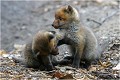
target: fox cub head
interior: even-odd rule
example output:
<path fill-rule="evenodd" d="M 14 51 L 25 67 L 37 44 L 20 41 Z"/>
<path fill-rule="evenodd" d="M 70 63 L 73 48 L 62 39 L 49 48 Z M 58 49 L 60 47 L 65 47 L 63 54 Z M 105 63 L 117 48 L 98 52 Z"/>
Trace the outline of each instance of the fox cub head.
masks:
<path fill-rule="evenodd" d="M 71 23 L 79 21 L 79 16 L 78 12 L 75 8 L 70 6 L 70 5 L 66 6 L 60 8 L 56 10 L 55 15 L 55 19 L 52 25 L 55 29 L 59 29 L 57 28 L 61 29 L 64 28 L 62 29 L 67 28 L 69 27 L 67 26 L 71 24 Z"/>
<path fill-rule="evenodd" d="M 59 53 L 58 54 L 57 42 L 56 38 L 55 33 L 54 31 L 40 31 L 34 36 L 32 44 L 32 49 L 37 55 L 38 56 L 46 56 L 50 54 L 54 55 L 58 55 Z"/>

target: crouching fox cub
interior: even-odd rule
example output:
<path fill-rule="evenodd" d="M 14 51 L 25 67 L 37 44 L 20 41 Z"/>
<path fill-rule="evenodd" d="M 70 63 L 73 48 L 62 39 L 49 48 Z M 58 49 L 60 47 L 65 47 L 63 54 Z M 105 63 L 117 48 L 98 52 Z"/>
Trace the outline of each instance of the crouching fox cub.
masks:
<path fill-rule="evenodd" d="M 46 70 L 44 69 L 48 70 L 52 70 L 53 69 L 53 65 L 51 60 L 50 55 L 56 55 L 60 54 L 58 52 L 57 43 L 57 39 L 55 35 L 55 32 L 53 31 L 39 31 L 39 32 L 35 34 L 34 39 L 33 37 L 32 41 L 27 44 L 26 45 L 23 51 L 22 57 L 24 58 L 22 59 L 18 59 L 14 58 L 15 61 L 18 62 L 22 63 L 23 64 L 27 66 L 25 67 L 38 68 L 41 70 Z"/>

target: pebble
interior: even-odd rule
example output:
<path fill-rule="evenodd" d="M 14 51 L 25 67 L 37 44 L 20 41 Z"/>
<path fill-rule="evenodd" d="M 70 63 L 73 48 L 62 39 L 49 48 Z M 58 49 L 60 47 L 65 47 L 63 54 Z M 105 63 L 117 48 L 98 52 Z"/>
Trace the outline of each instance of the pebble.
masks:
<path fill-rule="evenodd" d="M 120 61 L 115 68 L 114 66 L 112 69 L 115 70 L 120 70 Z"/>

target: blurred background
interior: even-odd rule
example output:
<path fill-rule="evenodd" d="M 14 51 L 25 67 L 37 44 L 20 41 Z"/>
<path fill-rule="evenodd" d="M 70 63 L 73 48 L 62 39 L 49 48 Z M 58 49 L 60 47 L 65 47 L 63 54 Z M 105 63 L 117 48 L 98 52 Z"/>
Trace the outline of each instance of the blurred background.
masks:
<path fill-rule="evenodd" d="M 101 35 L 106 34 L 107 36 L 109 35 L 112 37 L 119 37 L 120 39 L 120 24 L 119 22 L 120 18 L 120 14 L 119 10 L 120 6 L 120 1 L 118 0 L 36 0 L 28 1 L 30 0 L 11 1 L 13 0 L 8 1 L 2 0 L 1 3 L 1 27 L 0 25 L 1 33 L 1 49 L 3 49 L 7 51 L 11 51 L 14 47 L 15 44 L 20 44 L 20 45 L 24 44 L 29 40 L 30 40 L 35 33 L 40 30 L 55 30 L 51 25 L 54 19 L 54 14 L 56 9 L 62 6 L 66 5 L 70 5 L 78 9 L 78 10 L 80 14 L 82 24 L 89 27 L 94 31 L 96 35 Z M 110 31 L 108 32 L 107 32 L 108 30 Z M 108 29 L 112 29 L 110 30 Z"/>

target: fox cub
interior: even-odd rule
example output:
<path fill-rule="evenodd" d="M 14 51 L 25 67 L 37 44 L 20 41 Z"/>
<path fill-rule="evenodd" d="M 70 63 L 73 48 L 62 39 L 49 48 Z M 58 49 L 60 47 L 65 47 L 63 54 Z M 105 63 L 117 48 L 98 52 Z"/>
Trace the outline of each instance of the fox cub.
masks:
<path fill-rule="evenodd" d="M 50 58 L 50 55 L 56 55 L 60 54 L 58 52 L 57 43 L 57 39 L 54 31 L 40 31 L 36 34 L 35 35 L 32 41 L 27 44 L 26 45 L 23 51 L 23 55 L 24 59 L 20 60 L 17 61 L 19 62 L 26 65 L 26 67 L 37 68 L 39 68 L 41 70 L 47 69 L 48 70 L 53 70 L 53 67 L 52 62 Z"/>
<path fill-rule="evenodd" d="M 52 25 L 55 29 L 59 29 L 60 33 L 62 33 L 64 37 L 63 39 L 58 42 L 58 46 L 63 44 L 67 44 L 71 46 L 70 50 L 72 51 L 72 60 L 73 58 L 72 66 L 76 68 L 79 68 L 80 66 L 80 62 L 83 61 L 85 62 L 85 67 L 88 68 L 93 60 L 98 59 L 99 59 L 100 55 L 97 51 L 98 45 L 97 40 L 95 36 L 91 30 L 87 27 L 86 27 L 81 24 L 78 11 L 73 7 L 69 5 L 68 6 L 64 6 L 56 10 L 55 15 L 55 19 Z"/>

